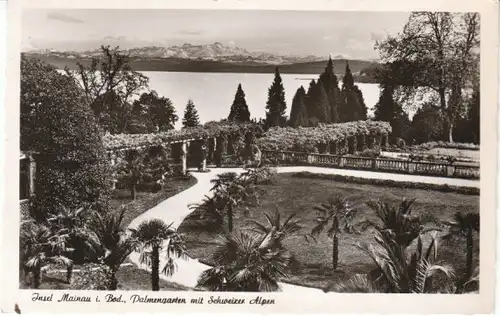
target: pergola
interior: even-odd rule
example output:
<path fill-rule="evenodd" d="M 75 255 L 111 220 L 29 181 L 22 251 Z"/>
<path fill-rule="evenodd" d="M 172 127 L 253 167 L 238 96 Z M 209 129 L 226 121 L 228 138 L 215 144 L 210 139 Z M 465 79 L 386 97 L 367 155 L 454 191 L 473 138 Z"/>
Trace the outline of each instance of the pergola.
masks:
<path fill-rule="evenodd" d="M 152 147 L 166 147 L 181 144 L 181 156 L 182 172 L 186 174 L 187 168 L 187 159 L 188 149 L 193 142 L 200 141 L 205 145 L 208 155 L 206 155 L 202 162 L 202 167 L 205 171 L 207 163 L 207 156 L 213 158 L 217 154 L 221 156 L 225 156 L 235 143 L 240 142 L 249 143 L 253 143 L 256 134 L 260 134 L 262 131 L 259 125 L 251 123 L 246 123 L 214 122 L 200 126 L 178 130 L 171 130 L 166 132 L 147 134 L 106 134 L 103 138 L 104 144 L 112 166 L 116 164 L 118 155 L 134 150 L 146 150 Z"/>

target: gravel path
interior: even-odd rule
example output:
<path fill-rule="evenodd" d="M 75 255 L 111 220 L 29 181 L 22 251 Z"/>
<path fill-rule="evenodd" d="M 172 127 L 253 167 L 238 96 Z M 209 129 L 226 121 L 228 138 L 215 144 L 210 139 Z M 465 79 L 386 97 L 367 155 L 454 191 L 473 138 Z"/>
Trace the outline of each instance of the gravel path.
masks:
<path fill-rule="evenodd" d="M 187 216 L 193 211 L 189 209 L 188 205 L 200 202 L 205 195 L 210 195 L 211 181 L 216 175 L 227 172 L 242 172 L 243 168 L 213 168 L 210 172 L 204 173 L 192 172 L 192 175 L 197 178 L 198 182 L 193 186 L 186 190 L 162 202 L 156 206 L 137 217 L 130 223 L 129 228 L 136 228 L 142 221 L 156 218 L 161 219 L 166 223 L 173 223 L 173 227 L 177 228 Z M 454 186 L 473 187 L 479 187 L 480 183 L 479 180 L 473 180 L 420 176 L 402 174 L 384 173 L 365 171 L 327 168 L 319 167 L 299 166 L 301 167 L 280 167 L 276 170 L 281 173 L 307 171 L 315 173 L 335 174 L 372 179 L 382 179 L 398 181 L 408 181 L 424 183 L 442 184 L 446 184 Z M 160 278 L 189 287 L 195 288 L 199 276 L 202 272 L 210 267 L 201 263 L 196 259 L 187 259 L 189 260 L 176 259 L 177 270 L 172 277 L 168 277 L 164 274 L 160 274 Z M 316 293 L 323 292 L 319 289 L 311 288 L 283 283 L 279 283 L 282 291 L 290 292 L 289 291 L 309 293 Z M 139 253 L 131 253 L 130 260 L 141 268 L 147 270 L 146 266 L 139 264 Z M 160 259 L 160 267 L 164 267 L 164 258 Z"/>

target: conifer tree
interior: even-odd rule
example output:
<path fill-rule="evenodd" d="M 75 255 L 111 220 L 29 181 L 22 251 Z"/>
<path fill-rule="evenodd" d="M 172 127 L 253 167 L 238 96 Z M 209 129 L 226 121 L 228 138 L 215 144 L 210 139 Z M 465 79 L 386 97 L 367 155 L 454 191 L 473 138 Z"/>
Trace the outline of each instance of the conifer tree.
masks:
<path fill-rule="evenodd" d="M 343 84 L 340 96 L 339 105 L 339 115 L 340 121 L 348 121 L 365 120 L 367 116 L 367 110 L 361 90 L 354 84 L 354 80 L 348 62 L 346 62 L 346 67 L 343 79 Z"/>
<path fill-rule="evenodd" d="M 200 125 L 198 113 L 192 100 L 190 99 L 189 99 L 184 112 L 184 116 L 182 121 L 183 125 L 184 128 L 189 127 L 194 127 Z"/>
<path fill-rule="evenodd" d="M 307 126 L 308 122 L 307 111 L 305 102 L 306 98 L 306 94 L 305 90 L 302 86 L 297 89 L 293 99 L 290 117 L 289 125 L 293 127 L 303 126 Z"/>
<path fill-rule="evenodd" d="M 327 95 L 322 82 L 319 79 L 317 83 L 313 80 L 310 85 L 306 100 L 307 111 L 310 125 L 315 126 L 319 123 L 329 123 L 330 119 L 329 104 Z"/>
<path fill-rule="evenodd" d="M 307 115 L 309 119 L 312 119 L 314 117 L 313 104 L 313 99 L 315 98 L 314 94 L 316 89 L 316 82 L 313 78 L 309 84 L 305 100 Z"/>
<path fill-rule="evenodd" d="M 268 91 L 268 99 L 266 105 L 266 120 L 265 124 L 267 128 L 274 126 L 284 126 L 286 123 L 286 119 L 285 115 L 286 109 L 285 93 L 281 77 L 278 68 L 276 68 L 274 80 Z"/>
<path fill-rule="evenodd" d="M 340 93 L 340 90 L 338 86 L 338 79 L 334 73 L 333 62 L 330 56 L 324 72 L 320 75 L 320 79 L 323 84 L 328 98 L 331 117 L 330 118 L 330 122 L 339 122 L 338 106 Z"/>
<path fill-rule="evenodd" d="M 245 98 L 245 94 L 242 88 L 241 84 L 239 84 L 235 96 L 228 118 L 229 121 L 238 122 L 250 122 L 250 114 Z"/>

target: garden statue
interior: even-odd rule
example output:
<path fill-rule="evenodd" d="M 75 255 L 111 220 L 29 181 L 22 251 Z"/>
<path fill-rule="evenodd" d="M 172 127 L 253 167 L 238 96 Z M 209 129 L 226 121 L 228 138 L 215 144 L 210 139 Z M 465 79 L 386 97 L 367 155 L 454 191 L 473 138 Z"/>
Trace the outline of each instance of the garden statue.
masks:
<path fill-rule="evenodd" d="M 255 163 L 255 164 L 257 167 L 260 166 L 262 157 L 262 153 L 257 145 L 253 144 L 252 147 L 252 152 L 253 160 Z"/>
<path fill-rule="evenodd" d="M 205 171 L 206 167 L 205 169 L 206 160 L 207 148 L 205 144 L 203 144 L 200 149 L 200 154 L 199 171 Z"/>

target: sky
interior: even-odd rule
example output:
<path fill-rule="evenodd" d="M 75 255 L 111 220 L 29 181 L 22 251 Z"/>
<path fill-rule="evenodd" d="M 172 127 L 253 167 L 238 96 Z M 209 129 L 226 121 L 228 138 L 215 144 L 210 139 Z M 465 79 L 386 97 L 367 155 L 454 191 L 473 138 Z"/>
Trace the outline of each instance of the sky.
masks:
<path fill-rule="evenodd" d="M 378 55 L 374 48 L 375 41 L 383 38 L 388 34 L 395 34 L 401 31 L 409 16 L 409 12 L 400 12 L 292 11 L 206 10 L 128 10 L 124 9 L 96 10 L 78 9 L 64 10 L 31 9 L 23 11 L 22 30 L 22 50 L 54 49 L 59 50 L 89 50 L 98 48 L 101 44 L 118 45 L 124 49 L 146 46 L 169 46 L 187 43 L 195 45 L 219 42 L 225 45 L 244 48 L 250 51 L 260 51 L 286 55 L 342 56 L 351 58 L 368 59 L 376 59 Z"/>

